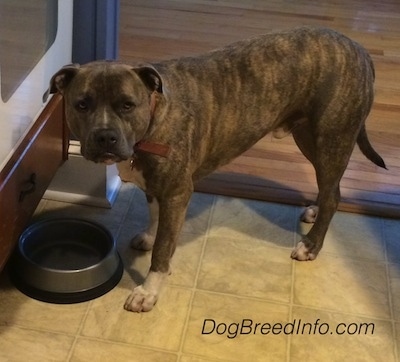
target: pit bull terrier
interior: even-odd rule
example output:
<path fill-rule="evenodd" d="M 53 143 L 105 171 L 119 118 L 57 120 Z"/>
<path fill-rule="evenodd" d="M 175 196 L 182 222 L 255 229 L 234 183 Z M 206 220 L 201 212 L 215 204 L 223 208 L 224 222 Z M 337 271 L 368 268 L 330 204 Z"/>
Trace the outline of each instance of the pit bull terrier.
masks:
<path fill-rule="evenodd" d="M 291 254 L 292 258 L 303 261 L 315 259 L 322 246 L 330 222 L 337 208 L 340 197 L 339 184 L 356 142 L 367 158 L 380 167 L 385 167 L 385 163 L 372 147 L 367 137 L 365 123 L 373 102 L 374 67 L 369 55 L 360 45 L 335 31 L 323 28 L 300 27 L 290 31 L 272 33 L 236 43 L 200 56 L 188 57 L 139 66 L 103 61 L 86 64 L 65 66 L 51 78 L 49 93 L 60 92 L 64 97 L 66 109 L 66 120 L 72 133 L 80 140 L 82 155 L 89 160 L 109 164 L 116 163 L 122 179 L 136 183 L 147 195 L 151 221 L 147 230 L 133 238 L 132 244 L 136 249 L 153 250 L 149 272 L 143 284 L 133 289 L 124 306 L 126 310 L 138 312 L 151 310 L 157 301 L 162 286 L 170 271 L 170 263 L 195 182 L 248 149 L 271 131 L 277 138 L 292 132 L 295 141 L 302 152 L 315 168 L 319 193 L 316 204 L 305 210 L 303 220 L 315 223 L 308 234 L 302 237 Z"/>

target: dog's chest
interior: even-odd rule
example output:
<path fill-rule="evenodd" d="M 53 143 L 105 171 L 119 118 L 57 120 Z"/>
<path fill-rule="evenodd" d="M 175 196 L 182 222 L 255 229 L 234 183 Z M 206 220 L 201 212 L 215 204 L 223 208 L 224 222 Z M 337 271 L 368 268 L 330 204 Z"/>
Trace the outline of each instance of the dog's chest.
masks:
<path fill-rule="evenodd" d="M 120 162 L 117 165 L 117 166 L 121 180 L 125 182 L 131 182 L 135 184 L 144 191 L 146 190 L 146 184 L 145 180 L 143 176 L 143 172 L 135 167 L 135 163 L 133 158 L 133 160 L 129 160 Z"/>

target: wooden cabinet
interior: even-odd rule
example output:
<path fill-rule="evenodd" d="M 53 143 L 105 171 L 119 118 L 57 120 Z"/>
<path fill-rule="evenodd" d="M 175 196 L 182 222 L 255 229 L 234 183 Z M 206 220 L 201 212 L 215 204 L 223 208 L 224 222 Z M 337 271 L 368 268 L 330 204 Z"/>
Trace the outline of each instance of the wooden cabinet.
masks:
<path fill-rule="evenodd" d="M 16 243 L 21 233 L 26 226 L 50 182 L 58 168 L 67 157 L 67 148 L 68 140 L 64 120 L 63 101 L 61 95 L 55 95 L 50 101 L 15 151 L 11 158 L 0 172 L 0 271 L 2 270 Z"/>

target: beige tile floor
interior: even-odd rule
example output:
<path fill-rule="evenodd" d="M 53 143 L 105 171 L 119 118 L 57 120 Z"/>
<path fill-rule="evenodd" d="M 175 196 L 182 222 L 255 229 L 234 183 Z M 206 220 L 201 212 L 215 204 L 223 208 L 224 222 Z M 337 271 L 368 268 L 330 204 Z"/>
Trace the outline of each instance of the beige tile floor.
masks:
<path fill-rule="evenodd" d="M 128 239 L 143 227 L 147 218 L 144 196 L 133 185 L 124 184 L 114 208 L 107 210 L 42 200 L 37 211 L 37 217 L 60 215 L 80 216 L 101 222 L 116 236 L 125 267 L 123 278 L 116 288 L 98 299 L 74 305 L 57 305 L 38 302 L 23 295 L 10 284 L 4 272 L 0 279 L 0 361 L 158 361 L 204 362 L 214 361 L 400 361 L 400 220 L 389 220 L 352 214 L 337 213 L 331 225 L 323 250 L 316 261 L 301 263 L 289 259 L 290 251 L 301 233 L 310 227 L 297 221 L 301 210 L 297 207 L 201 194 L 194 194 L 173 263 L 173 273 L 155 309 L 151 313 L 135 314 L 124 311 L 122 305 L 133 284 L 142 282 L 149 265 L 150 254 L 133 251 L 128 246 Z"/>

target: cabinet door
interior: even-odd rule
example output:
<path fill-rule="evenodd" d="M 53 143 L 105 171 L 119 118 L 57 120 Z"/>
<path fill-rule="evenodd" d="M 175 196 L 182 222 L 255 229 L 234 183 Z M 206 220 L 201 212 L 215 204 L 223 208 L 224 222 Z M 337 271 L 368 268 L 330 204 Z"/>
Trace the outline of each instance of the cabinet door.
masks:
<path fill-rule="evenodd" d="M 21 233 L 27 224 L 56 171 L 66 157 L 66 135 L 66 131 L 63 120 L 64 116 L 62 96 L 57 95 L 52 98 L 4 168 L 0 172 L 0 272 L 10 255 Z"/>

